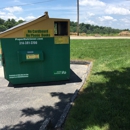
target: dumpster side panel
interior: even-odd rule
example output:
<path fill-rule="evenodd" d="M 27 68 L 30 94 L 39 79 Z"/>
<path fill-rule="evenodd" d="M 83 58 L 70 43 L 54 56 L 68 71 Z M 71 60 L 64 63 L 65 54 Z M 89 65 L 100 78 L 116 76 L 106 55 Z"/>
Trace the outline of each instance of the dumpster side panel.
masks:
<path fill-rule="evenodd" d="M 51 38 L 6 38 L 1 39 L 2 49 L 4 60 L 4 65 L 3 63 L 5 77 L 7 80 L 13 84 L 33 83 L 39 82 L 56 81 L 61 80 L 65 80 L 69 79 L 70 71 L 70 61 L 69 46 L 69 42 L 68 44 L 60 45 L 54 44 L 54 37 L 49 37 Z"/>
<path fill-rule="evenodd" d="M 69 44 L 62 44 L 64 45 L 58 44 L 60 45 L 55 45 L 53 49 L 53 53 L 54 51 L 53 55 L 54 59 L 53 57 L 53 70 L 55 77 L 56 78 L 61 80 L 68 79 L 69 79 L 70 73 L 70 57 Z"/>

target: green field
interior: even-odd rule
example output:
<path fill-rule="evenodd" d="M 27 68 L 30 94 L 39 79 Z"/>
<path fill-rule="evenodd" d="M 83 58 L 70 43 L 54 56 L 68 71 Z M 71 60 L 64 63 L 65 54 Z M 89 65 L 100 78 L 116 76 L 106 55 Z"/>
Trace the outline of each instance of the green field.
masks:
<path fill-rule="evenodd" d="M 82 60 L 93 61 L 93 66 L 91 72 L 87 81 L 83 89 L 80 93 L 71 109 L 64 125 L 64 130 L 130 130 L 130 39 L 115 40 L 71 40 L 71 60 Z"/>

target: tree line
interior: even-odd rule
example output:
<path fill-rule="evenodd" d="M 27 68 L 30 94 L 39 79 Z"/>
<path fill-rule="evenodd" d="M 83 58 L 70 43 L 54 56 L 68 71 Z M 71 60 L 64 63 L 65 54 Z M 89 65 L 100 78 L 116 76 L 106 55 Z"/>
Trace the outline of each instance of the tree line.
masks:
<path fill-rule="evenodd" d="M 106 27 L 95 25 L 88 24 L 82 23 L 80 23 L 79 26 L 79 33 L 94 34 L 105 34 L 109 35 L 110 34 L 117 34 L 121 32 L 122 31 L 129 31 L 129 29 L 123 29 L 125 30 L 118 29 L 114 29 L 110 27 Z M 15 19 L 11 19 L 5 20 L 1 18 L 0 19 L 0 32 L 4 31 L 21 23 L 26 22 L 22 20 L 16 21 Z M 77 32 L 77 22 L 75 22 L 71 21 L 70 24 L 70 32 L 75 32 L 73 33 Z"/>
<path fill-rule="evenodd" d="M 24 22 L 23 20 L 16 21 L 15 19 L 11 19 L 5 20 L 0 18 L 0 32 L 4 31 L 17 25 Z"/>
<path fill-rule="evenodd" d="M 118 29 L 114 29 L 110 27 L 106 27 L 94 25 L 82 23 L 80 23 L 79 26 L 79 33 L 94 34 L 107 34 L 108 35 L 113 34 L 117 34 L 121 32 L 122 31 L 129 31 L 129 29 L 123 29 L 125 30 Z M 77 32 L 77 22 L 72 22 L 71 20 L 70 25 L 70 32 Z"/>

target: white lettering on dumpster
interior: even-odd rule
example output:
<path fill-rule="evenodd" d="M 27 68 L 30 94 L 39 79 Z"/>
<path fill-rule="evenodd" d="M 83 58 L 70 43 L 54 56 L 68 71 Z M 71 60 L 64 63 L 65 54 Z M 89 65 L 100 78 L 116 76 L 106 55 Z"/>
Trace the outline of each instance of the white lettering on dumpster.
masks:
<path fill-rule="evenodd" d="M 39 43 L 37 42 L 43 40 L 43 38 L 14 38 L 16 39 L 14 40 L 19 42 L 19 45 L 37 45 Z"/>
<path fill-rule="evenodd" d="M 57 71 L 53 73 L 55 74 L 53 75 L 63 75 L 68 73 L 65 71 Z"/>
<path fill-rule="evenodd" d="M 9 75 L 9 79 L 18 78 L 28 78 L 29 76 L 29 74 L 11 74 L 13 75 Z"/>
<path fill-rule="evenodd" d="M 32 41 L 39 40 L 43 40 L 43 38 L 15 38 L 15 41 Z"/>
<path fill-rule="evenodd" d="M 19 45 L 34 45 L 38 44 L 37 41 L 19 41 Z"/>

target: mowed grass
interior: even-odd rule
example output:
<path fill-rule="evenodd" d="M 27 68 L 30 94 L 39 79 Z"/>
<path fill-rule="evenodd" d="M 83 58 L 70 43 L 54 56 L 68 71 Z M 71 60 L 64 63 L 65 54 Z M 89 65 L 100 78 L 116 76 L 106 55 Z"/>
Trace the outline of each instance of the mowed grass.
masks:
<path fill-rule="evenodd" d="M 64 130 L 130 130 L 130 39 L 124 39 L 120 40 L 114 39 L 116 40 L 71 40 L 71 60 L 84 60 L 93 61 L 93 66 L 91 72 L 85 85 L 82 91 L 81 91 L 76 99 L 74 104 L 70 111 L 68 116 L 64 125 Z"/>

